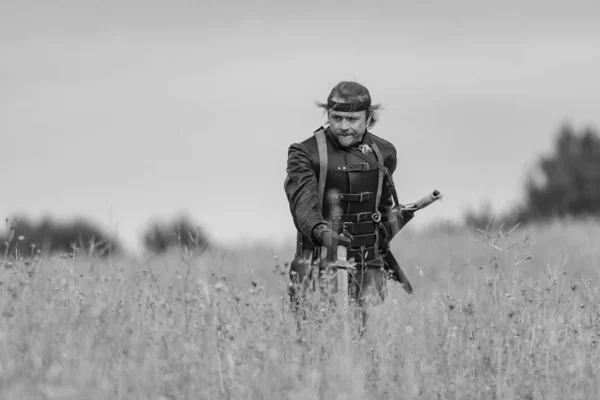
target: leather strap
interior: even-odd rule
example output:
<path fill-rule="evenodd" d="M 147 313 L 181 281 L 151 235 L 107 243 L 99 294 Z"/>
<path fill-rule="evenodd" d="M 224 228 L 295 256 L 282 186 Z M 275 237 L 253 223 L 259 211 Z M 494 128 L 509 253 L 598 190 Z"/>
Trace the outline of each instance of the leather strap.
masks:
<path fill-rule="evenodd" d="M 384 175 L 383 171 L 379 168 L 378 181 L 378 187 L 376 197 L 376 210 L 380 209 L 379 208 L 381 197 L 382 191 L 382 187 Z M 377 157 L 379 164 L 383 165 L 383 157 L 377 145 L 373 142 L 371 146 Z"/>
<path fill-rule="evenodd" d="M 359 163 L 361 164 L 356 164 L 341 166 L 337 166 L 335 169 L 340 172 L 357 172 L 355 171 L 365 172 L 370 170 L 370 165 L 367 163 Z"/>
<path fill-rule="evenodd" d="M 369 192 L 361 192 L 363 193 L 353 194 L 337 194 L 332 196 L 333 199 L 338 200 L 352 202 L 359 202 L 361 203 L 370 200 L 372 196 L 375 193 Z"/>
<path fill-rule="evenodd" d="M 353 222 L 347 222 L 342 224 L 342 231 L 347 231 L 351 235 L 357 235 L 373 233 L 377 230 L 377 226 L 375 222 L 371 220 L 371 221 L 355 223 Z"/>
<path fill-rule="evenodd" d="M 352 214 L 344 214 L 331 217 L 334 221 L 345 222 L 365 222 L 369 221 L 373 222 L 375 218 L 379 218 L 379 214 L 371 212 L 362 212 L 364 213 Z"/>
<path fill-rule="evenodd" d="M 314 133 L 316 138 L 319 156 L 319 164 L 320 168 L 319 181 L 319 210 L 323 213 L 323 201 L 326 181 L 328 164 L 327 153 L 327 147 L 324 129 L 319 129 Z"/>
<path fill-rule="evenodd" d="M 353 154 L 365 161 L 370 165 L 375 167 L 381 170 L 385 174 L 383 175 L 389 176 L 389 171 L 382 163 L 376 162 L 372 160 L 367 158 L 362 152 L 357 149 L 353 147 L 344 148 L 345 151 Z M 370 146 L 371 146 L 376 155 L 379 161 L 379 156 L 377 156 L 377 152 L 381 155 L 377 145 L 373 142 Z M 374 148 L 378 148 L 376 153 Z"/>
<path fill-rule="evenodd" d="M 376 197 L 376 209 L 378 212 L 382 193 L 382 188 L 384 176 L 383 170 L 379 169 L 378 178 L 378 187 Z M 378 147 L 374 141 L 371 146 L 377 157 L 379 165 L 383 165 L 383 157 Z M 379 241 L 379 231 L 377 230 L 375 231 L 376 239 L 375 238 L 377 244 Z M 378 246 L 375 246 L 374 250 L 376 257 L 379 253 Z"/>

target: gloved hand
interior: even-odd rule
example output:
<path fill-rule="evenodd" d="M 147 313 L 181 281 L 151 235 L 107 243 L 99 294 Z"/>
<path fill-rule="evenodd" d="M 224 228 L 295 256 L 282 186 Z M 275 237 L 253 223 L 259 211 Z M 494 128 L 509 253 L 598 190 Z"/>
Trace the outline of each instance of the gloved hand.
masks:
<path fill-rule="evenodd" d="M 314 230 L 314 235 L 317 242 L 322 246 L 333 249 L 340 245 L 350 248 L 352 242 L 351 238 L 341 235 L 335 232 L 325 225 L 318 225 Z"/>

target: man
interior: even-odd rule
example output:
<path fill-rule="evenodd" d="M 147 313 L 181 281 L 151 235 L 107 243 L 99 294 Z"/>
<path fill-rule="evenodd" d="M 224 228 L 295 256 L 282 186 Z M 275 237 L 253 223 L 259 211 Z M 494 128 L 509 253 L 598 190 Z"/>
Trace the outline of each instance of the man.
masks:
<path fill-rule="evenodd" d="M 387 224 L 381 221 L 397 221 L 403 226 L 413 215 L 395 214 L 392 175 L 397 167 L 396 150 L 392 144 L 368 132 L 377 122 L 379 105 L 372 105 L 369 90 L 359 83 L 342 81 L 332 89 L 326 103 L 317 104 L 326 111 L 329 124 L 315 131 L 314 135 L 300 143 L 292 144 L 289 148 L 287 164 L 287 176 L 284 187 L 297 233 L 297 251 L 290 268 L 290 295 L 296 312 L 305 291 L 335 257 L 335 250 L 339 244 L 346 247 L 348 260 L 355 263 L 356 270 L 350 273 L 351 301 L 358 305 L 362 319 L 362 330 L 366 327 L 368 310 L 384 302 L 387 296 L 386 271 L 389 267 L 384 260 L 391 237 Z M 331 250 L 322 261 L 320 253 L 321 245 Z"/>

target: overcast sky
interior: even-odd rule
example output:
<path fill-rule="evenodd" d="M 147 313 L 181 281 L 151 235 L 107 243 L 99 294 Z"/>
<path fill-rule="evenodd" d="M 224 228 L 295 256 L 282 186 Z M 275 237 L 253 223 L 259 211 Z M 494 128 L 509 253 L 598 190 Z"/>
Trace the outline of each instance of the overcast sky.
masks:
<path fill-rule="evenodd" d="M 372 131 L 397 145 L 399 160 L 395 180 L 401 202 L 411 202 L 437 188 L 446 195 L 444 202 L 434 205 L 410 224 L 419 228 L 440 219 L 456 220 L 467 206 L 477 206 L 488 198 L 499 211 L 520 200 L 523 179 L 539 153 L 548 151 L 560 123 L 568 119 L 578 127 L 600 124 L 600 6 L 598 1 L 552 3 L 539 1 L 469 2 L 346 1 L 338 3 L 315 1 L 84 1 L 0 0 L 0 217 L 21 213 L 36 218 L 48 213 L 60 218 L 84 216 L 117 232 L 130 246 L 136 246 L 140 231 L 150 219 L 186 212 L 219 240 L 294 236 L 294 228 L 283 189 L 288 145 L 307 138 L 325 121 L 313 101 L 325 100 L 331 88 L 341 80 L 355 80 L 369 87 L 374 101 L 383 104 L 380 124 Z"/>

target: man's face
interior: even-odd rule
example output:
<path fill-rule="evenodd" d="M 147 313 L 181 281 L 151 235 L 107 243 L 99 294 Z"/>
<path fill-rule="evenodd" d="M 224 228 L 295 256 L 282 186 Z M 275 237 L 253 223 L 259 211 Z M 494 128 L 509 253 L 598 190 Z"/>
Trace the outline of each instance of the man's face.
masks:
<path fill-rule="evenodd" d="M 347 147 L 353 144 L 361 141 L 364 134 L 370 121 L 366 117 L 367 111 L 349 112 L 342 112 L 330 110 L 328 116 L 331 133 L 342 147 Z M 333 101 L 340 101 L 334 98 Z"/>

